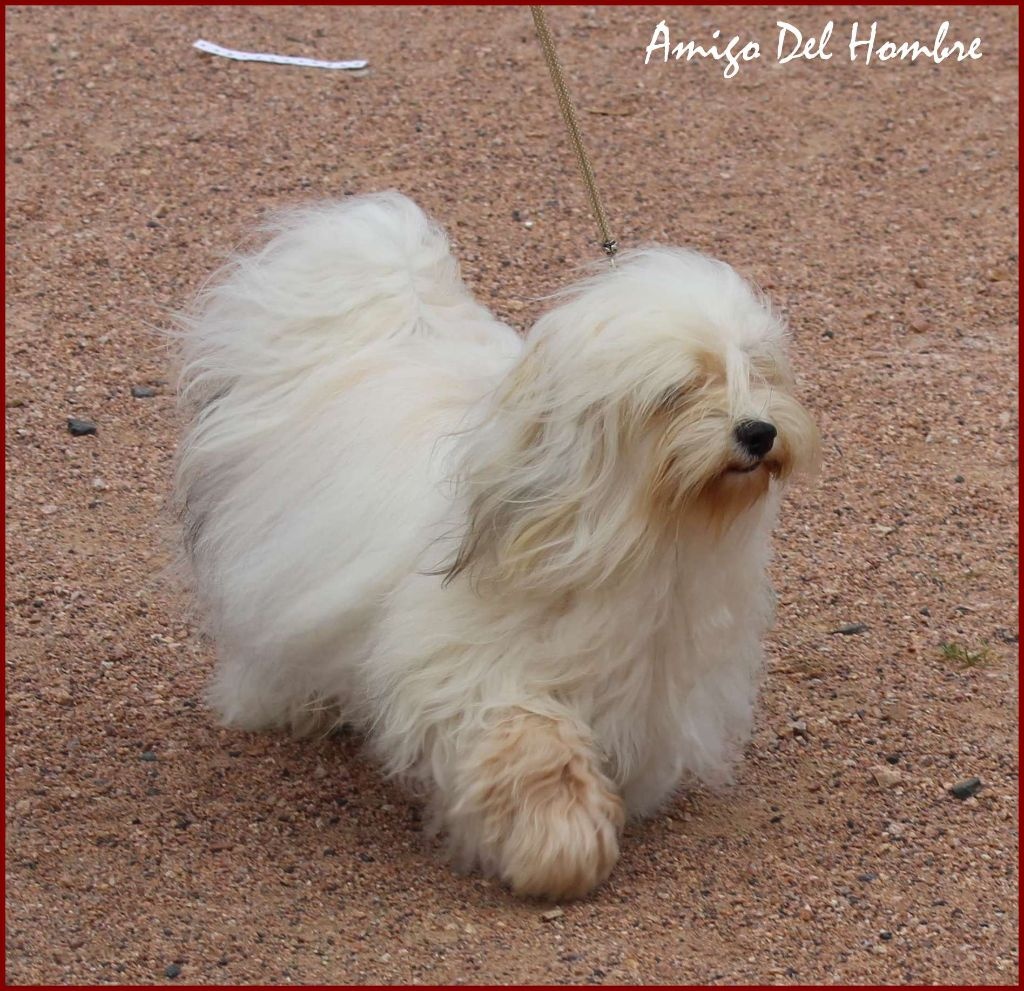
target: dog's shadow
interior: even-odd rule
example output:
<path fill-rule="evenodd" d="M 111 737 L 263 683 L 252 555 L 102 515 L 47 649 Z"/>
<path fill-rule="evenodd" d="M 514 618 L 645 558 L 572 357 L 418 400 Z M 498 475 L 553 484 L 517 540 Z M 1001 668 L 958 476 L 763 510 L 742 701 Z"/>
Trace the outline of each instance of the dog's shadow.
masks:
<path fill-rule="evenodd" d="M 218 732 L 220 739 L 202 773 L 205 780 L 197 783 L 213 833 L 246 837 L 243 841 L 255 860 L 270 865 L 284 859 L 297 862 L 349 861 L 358 864 L 391 863 L 420 843 L 422 805 L 381 776 L 364 751 L 364 740 L 346 727 L 320 738 L 295 738 L 283 733 Z"/>

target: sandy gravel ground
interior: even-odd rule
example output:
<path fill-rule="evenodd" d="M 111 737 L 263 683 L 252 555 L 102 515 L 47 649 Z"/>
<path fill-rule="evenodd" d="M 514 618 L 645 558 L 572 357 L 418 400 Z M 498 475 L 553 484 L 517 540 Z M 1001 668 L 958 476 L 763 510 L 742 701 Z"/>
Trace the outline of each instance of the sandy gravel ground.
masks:
<path fill-rule="evenodd" d="M 17 982 L 1015 983 L 1017 978 L 1016 251 L 1017 12 L 1011 8 L 678 9 L 667 16 L 679 36 L 742 33 L 770 47 L 777 15 L 814 31 L 833 15 L 838 35 L 875 17 L 894 38 L 928 38 L 945 18 L 956 36 L 983 37 L 983 60 L 965 66 L 753 63 L 727 83 L 714 63 L 644 67 L 639 58 L 662 9 L 571 8 L 550 15 L 573 77 L 612 219 L 624 245 L 650 239 L 692 245 L 722 256 L 769 288 L 795 330 L 795 362 L 827 442 L 824 473 L 789 498 L 774 568 L 781 600 L 759 726 L 731 791 L 683 795 L 654 820 L 628 829 L 620 866 L 599 894 L 552 917 L 479 878 L 455 878 L 420 837 L 418 810 L 379 780 L 351 737 L 313 743 L 220 730 L 201 701 L 213 654 L 187 618 L 185 597 L 160 581 L 173 535 L 165 512 L 175 437 L 170 360 L 154 332 L 269 209 L 311 198 L 397 186 L 451 227 L 470 283 L 507 318 L 525 327 L 538 311 L 537 298 L 592 255 L 590 222 L 525 9 L 129 8 L 7 8 L 7 980 Z M 195 37 L 250 49 L 372 61 L 364 76 L 226 62 L 191 51 Z M 975 776 L 984 787 L 963 802 L 948 787 Z M 92 419 L 97 435 L 71 437 L 67 417 Z"/>

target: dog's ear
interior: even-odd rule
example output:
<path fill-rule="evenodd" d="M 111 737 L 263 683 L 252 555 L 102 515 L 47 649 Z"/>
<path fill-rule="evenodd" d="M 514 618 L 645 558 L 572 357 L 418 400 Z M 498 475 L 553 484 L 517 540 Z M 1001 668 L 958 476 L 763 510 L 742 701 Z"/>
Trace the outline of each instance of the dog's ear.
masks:
<path fill-rule="evenodd" d="M 519 585 L 538 586 L 542 583 L 546 560 L 557 552 L 571 530 L 579 506 L 563 500 L 555 501 L 551 492 L 546 494 L 521 488 L 511 489 L 498 485 L 481 489 L 470 504 L 467 526 L 454 560 L 445 574 L 445 584 L 464 573 L 472 573 L 477 580 L 495 582 L 515 581 Z"/>
<path fill-rule="evenodd" d="M 526 354 L 500 391 L 490 415 L 475 434 L 462 465 L 461 482 L 467 503 L 466 529 L 452 564 L 446 569 L 446 582 L 467 573 L 480 582 L 514 583 L 517 588 L 568 589 L 607 578 L 630 554 L 642 528 L 641 514 L 635 513 L 636 472 L 629 471 L 621 411 L 612 402 L 583 396 L 580 383 L 565 383 L 535 348 Z"/>

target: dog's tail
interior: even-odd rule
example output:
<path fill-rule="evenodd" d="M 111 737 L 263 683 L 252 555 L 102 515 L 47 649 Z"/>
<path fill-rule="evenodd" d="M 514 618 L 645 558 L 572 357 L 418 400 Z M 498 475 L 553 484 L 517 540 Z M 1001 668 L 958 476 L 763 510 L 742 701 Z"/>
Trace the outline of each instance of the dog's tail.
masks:
<path fill-rule="evenodd" d="M 451 333 L 468 319 L 493 320 L 474 300 L 462 281 L 445 233 L 405 196 L 390 191 L 286 212 L 268 227 L 273 236 L 261 251 L 234 259 L 200 294 L 192 313 L 184 315 L 185 333 L 184 362 L 180 383 L 182 399 L 199 405 L 239 380 L 262 380 L 265 385 L 338 360 L 380 341 Z"/>

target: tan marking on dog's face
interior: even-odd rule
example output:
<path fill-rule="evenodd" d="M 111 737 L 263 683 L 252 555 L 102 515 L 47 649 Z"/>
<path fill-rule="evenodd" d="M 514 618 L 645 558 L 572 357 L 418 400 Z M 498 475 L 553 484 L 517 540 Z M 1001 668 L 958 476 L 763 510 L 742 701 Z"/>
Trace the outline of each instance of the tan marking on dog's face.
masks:
<path fill-rule="evenodd" d="M 777 466 L 763 463 L 751 472 L 739 473 L 727 471 L 720 474 L 702 489 L 692 506 L 692 512 L 699 516 L 714 532 L 721 532 L 734 520 L 767 494 L 772 479 L 780 475 Z"/>

